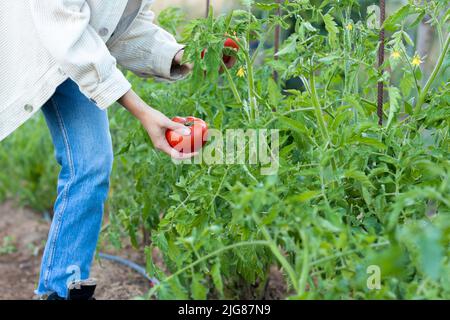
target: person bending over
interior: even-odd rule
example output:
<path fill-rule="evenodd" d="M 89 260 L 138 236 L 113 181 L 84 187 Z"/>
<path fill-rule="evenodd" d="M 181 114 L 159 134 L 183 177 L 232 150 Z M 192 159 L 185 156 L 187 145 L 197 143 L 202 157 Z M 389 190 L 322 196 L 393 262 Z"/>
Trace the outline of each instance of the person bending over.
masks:
<path fill-rule="evenodd" d="M 154 24 L 154 15 L 150 8 L 151 0 L 20 0 L 22 1 L 0 1 L 0 142 L 38 111 L 42 110 L 52 137 L 57 161 L 61 167 L 57 188 L 57 196 L 54 206 L 54 215 L 42 259 L 39 281 L 35 293 L 42 298 L 51 300 L 78 299 L 92 299 L 96 284 L 89 276 L 100 231 L 104 205 L 108 192 L 113 159 L 113 152 L 106 109 L 117 101 L 142 123 L 156 148 L 178 159 L 189 158 L 194 154 L 182 154 L 171 148 L 165 138 L 165 130 L 171 129 L 183 134 L 189 134 L 183 125 L 173 122 L 160 112 L 150 107 L 133 91 L 118 65 L 143 77 L 155 77 L 174 81 L 182 78 L 193 69 L 190 64 L 181 64 L 184 46 L 177 43 L 173 36 Z"/>

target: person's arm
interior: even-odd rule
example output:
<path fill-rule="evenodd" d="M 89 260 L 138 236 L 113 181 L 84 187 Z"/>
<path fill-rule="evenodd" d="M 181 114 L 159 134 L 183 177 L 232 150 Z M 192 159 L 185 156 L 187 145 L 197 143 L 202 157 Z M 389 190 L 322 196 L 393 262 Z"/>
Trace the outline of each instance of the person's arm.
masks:
<path fill-rule="evenodd" d="M 31 9 L 33 20 L 41 41 L 65 74 L 77 83 L 83 93 L 90 98 L 102 109 L 107 108 L 130 90 L 131 86 L 122 73 L 116 66 L 116 60 L 111 54 L 102 39 L 90 25 L 91 11 L 88 3 L 84 0 L 30 0 Z"/>
<path fill-rule="evenodd" d="M 125 95 L 117 101 L 123 106 L 134 116 L 141 122 L 149 135 L 155 148 L 166 153 L 175 159 L 181 160 L 190 158 L 196 155 L 198 153 L 181 153 L 171 147 L 166 140 L 165 133 L 167 129 L 175 130 L 182 135 L 189 135 L 191 131 L 183 125 L 172 121 L 160 112 L 148 106 L 133 90 L 129 90 Z"/>
<path fill-rule="evenodd" d="M 46 49 L 50 52 L 64 73 L 77 83 L 83 93 L 94 101 L 102 110 L 117 101 L 142 122 L 156 148 L 178 159 L 193 157 L 193 154 L 181 154 L 170 147 L 165 139 L 165 129 L 184 130 L 184 126 L 173 122 L 159 112 L 146 105 L 131 89 L 131 85 L 116 65 L 116 60 L 112 55 L 101 38 L 89 24 L 91 14 L 89 6 L 85 0 L 30 0 L 33 19 L 41 40 Z"/>
<path fill-rule="evenodd" d="M 138 14 L 129 28 L 109 45 L 110 51 L 120 65 L 129 70 L 142 77 L 153 77 L 171 80 L 177 80 L 182 78 L 192 70 L 192 65 L 188 64 L 181 64 L 184 45 L 177 43 L 176 39 L 169 33 L 155 24 L 154 23 L 155 14 L 150 10 L 151 2 L 147 1 L 148 2 Z"/>

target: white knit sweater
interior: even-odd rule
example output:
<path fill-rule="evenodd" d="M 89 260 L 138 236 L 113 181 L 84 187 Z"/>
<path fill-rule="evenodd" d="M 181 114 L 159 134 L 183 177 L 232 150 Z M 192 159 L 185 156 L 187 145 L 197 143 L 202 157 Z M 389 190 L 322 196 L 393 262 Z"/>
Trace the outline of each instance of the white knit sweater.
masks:
<path fill-rule="evenodd" d="M 0 0 L 0 142 L 34 114 L 53 94 L 58 85 L 69 78 L 75 81 L 85 95 L 93 100 L 102 109 L 106 108 L 116 101 L 129 90 L 131 86 L 115 63 L 142 76 L 154 76 L 167 79 L 177 79 L 182 75 L 171 73 L 172 61 L 177 52 L 184 47 L 175 41 L 174 37 L 153 23 L 154 15 L 150 10 L 151 0 L 136 0 L 140 6 L 137 16 L 129 23 L 122 23 L 117 27 L 129 0 Z"/>

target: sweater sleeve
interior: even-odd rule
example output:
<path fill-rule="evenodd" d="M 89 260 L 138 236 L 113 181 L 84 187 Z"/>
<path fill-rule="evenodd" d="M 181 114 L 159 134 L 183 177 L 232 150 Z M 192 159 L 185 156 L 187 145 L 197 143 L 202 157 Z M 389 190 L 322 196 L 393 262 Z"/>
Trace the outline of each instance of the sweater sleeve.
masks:
<path fill-rule="evenodd" d="M 77 83 L 83 93 L 97 104 L 99 108 L 104 109 L 111 105 L 127 92 L 132 87 L 116 65 L 116 60 L 109 51 L 102 39 L 89 24 L 91 13 L 88 3 L 84 0 L 31 0 L 33 20 L 41 41 L 65 74 Z"/>
<path fill-rule="evenodd" d="M 154 14 L 150 9 L 151 1 L 147 1 L 127 31 L 109 46 L 111 52 L 116 58 L 120 65 L 142 77 L 149 77 L 151 76 L 171 80 L 177 80 L 185 76 L 187 72 L 182 68 L 172 65 L 175 55 L 185 47 L 178 43 L 172 35 L 158 26 L 154 24 Z"/>

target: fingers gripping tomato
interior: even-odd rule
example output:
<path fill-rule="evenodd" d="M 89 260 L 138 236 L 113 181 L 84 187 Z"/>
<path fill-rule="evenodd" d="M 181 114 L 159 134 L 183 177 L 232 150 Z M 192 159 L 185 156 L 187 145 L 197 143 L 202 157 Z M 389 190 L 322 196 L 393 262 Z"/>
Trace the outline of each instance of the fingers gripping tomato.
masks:
<path fill-rule="evenodd" d="M 179 152 L 186 153 L 196 152 L 203 147 L 206 142 L 208 133 L 208 127 L 206 123 L 201 119 L 193 117 L 174 117 L 172 121 L 183 124 L 190 129 L 191 133 L 184 136 L 172 130 L 168 129 L 166 132 L 166 138 L 170 146 Z"/>

